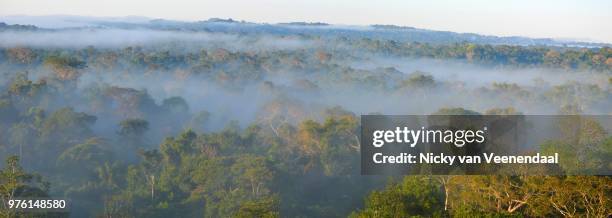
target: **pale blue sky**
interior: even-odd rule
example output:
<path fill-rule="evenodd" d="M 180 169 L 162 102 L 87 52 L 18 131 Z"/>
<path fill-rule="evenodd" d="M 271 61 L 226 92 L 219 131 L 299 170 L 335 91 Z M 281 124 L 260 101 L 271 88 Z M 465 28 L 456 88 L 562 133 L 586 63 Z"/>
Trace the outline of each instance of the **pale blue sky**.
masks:
<path fill-rule="evenodd" d="M 446 30 L 460 32 L 469 32 L 505 36 L 514 35 L 534 37 L 544 37 L 582 39 L 587 39 L 612 43 L 612 0 L 454 0 L 411 1 L 407 0 L 315 0 L 301 1 L 289 0 L 285 1 L 273 0 L 218 0 L 214 1 L 176 0 L 98 0 L 94 1 L 76 0 L 0 0 L 0 16 L 13 15 L 54 15 L 119 16 L 136 15 L 157 18 L 184 20 L 202 20 L 215 17 L 270 23 L 297 21 L 322 22 L 337 24 L 367 25 L 372 24 L 392 24 L 439 30 Z"/>

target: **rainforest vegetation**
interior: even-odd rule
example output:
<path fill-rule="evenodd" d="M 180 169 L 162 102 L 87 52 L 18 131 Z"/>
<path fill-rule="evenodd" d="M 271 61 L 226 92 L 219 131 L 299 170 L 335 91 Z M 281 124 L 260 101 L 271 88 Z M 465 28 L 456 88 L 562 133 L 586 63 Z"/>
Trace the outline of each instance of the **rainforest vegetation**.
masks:
<path fill-rule="evenodd" d="M 610 115 L 612 106 L 612 48 L 604 46 L 580 47 L 541 44 L 527 45 L 444 39 L 428 41 L 407 37 L 398 39 L 378 30 L 381 26 L 366 30 L 334 29 L 325 25 L 287 24 L 269 25 L 212 20 L 199 23 L 166 24 L 161 21 L 143 26 L 116 24 L 101 28 L 49 29 L 18 25 L 0 25 L 0 160 L 0 201 L 21 197 L 52 197 L 70 200 L 70 212 L 24 213 L 8 210 L 6 203 L 0 205 L 0 217 L 370 217 L 537 217 L 548 216 L 609 217 L 612 213 L 612 179 L 608 176 L 528 176 L 524 175 L 434 176 L 360 176 L 360 114 L 593 114 Z M 566 146 L 566 155 L 589 163 L 592 168 L 612 170 L 612 140 L 609 124 L 579 119 L 583 134 L 570 134 L 538 145 L 538 150 L 552 146 Z M 570 173 L 574 168 L 562 164 L 561 169 Z"/>

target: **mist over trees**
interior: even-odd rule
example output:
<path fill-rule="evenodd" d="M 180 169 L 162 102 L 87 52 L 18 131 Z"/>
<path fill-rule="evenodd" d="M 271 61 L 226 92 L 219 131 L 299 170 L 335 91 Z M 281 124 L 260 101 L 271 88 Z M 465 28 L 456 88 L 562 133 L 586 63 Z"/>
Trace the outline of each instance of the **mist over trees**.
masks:
<path fill-rule="evenodd" d="M 605 46 L 518 45 L 499 42 L 491 44 L 485 36 L 479 42 L 448 40 L 448 34 L 432 32 L 426 33 L 444 38 L 436 42 L 402 37 L 390 27 L 379 26 L 364 30 L 335 30 L 323 24 L 255 24 L 224 20 L 213 20 L 200 23 L 169 23 L 157 21 L 142 25 L 115 23 L 106 27 L 46 29 L 20 25 L 0 25 L 0 159 L 6 160 L 0 173 L 0 200 L 29 196 L 66 198 L 72 201 L 70 213 L 40 214 L 31 216 L 120 217 L 466 217 L 574 216 L 605 217 L 612 213 L 610 198 L 612 182 L 608 176 L 419 176 L 394 177 L 361 176 L 359 170 L 360 114 L 595 114 L 610 115 L 612 106 L 612 49 Z M 571 134 L 537 146 L 545 153 L 548 146 L 567 145 L 567 156 L 577 157 L 576 161 L 592 160 L 591 169 L 610 168 L 611 146 L 610 130 L 597 122 L 568 120 L 568 124 L 583 122 L 588 136 Z M 14 214 L 2 204 L 0 214 L 11 216 L 29 214 Z M 570 165 L 560 165 L 559 169 L 569 172 L 577 170 Z"/>

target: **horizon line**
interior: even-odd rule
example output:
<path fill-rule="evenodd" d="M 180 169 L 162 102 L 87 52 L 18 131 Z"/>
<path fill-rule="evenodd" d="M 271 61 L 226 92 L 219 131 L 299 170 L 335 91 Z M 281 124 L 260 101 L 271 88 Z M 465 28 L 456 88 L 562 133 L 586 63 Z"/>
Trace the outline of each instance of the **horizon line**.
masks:
<path fill-rule="evenodd" d="M 141 15 L 104 16 L 94 16 L 70 14 L 52 14 L 38 15 L 16 14 L 11 14 L 9 15 L 0 15 L 0 19 L 8 17 L 75 17 L 101 19 L 114 19 L 137 18 L 144 19 L 148 22 L 160 20 L 189 23 L 202 22 L 206 22 L 214 19 L 227 20 L 242 23 L 248 23 L 262 25 L 280 25 L 297 23 L 316 24 L 324 24 L 325 26 L 348 27 L 371 27 L 377 25 L 382 25 L 393 26 L 401 28 L 410 28 L 429 31 L 442 32 L 449 32 L 459 34 L 474 34 L 482 36 L 508 38 L 518 37 L 539 40 L 553 40 L 559 42 L 577 43 L 600 44 L 611 45 L 612 41 L 609 42 L 595 39 L 566 37 L 535 37 L 523 35 L 509 34 L 492 34 L 475 31 L 470 32 L 446 30 L 424 27 L 410 26 L 398 24 L 380 23 L 358 24 L 331 23 L 323 21 L 309 21 L 299 20 L 284 22 L 264 22 L 252 21 L 241 19 L 214 17 L 191 19 L 182 19 L 158 17 L 153 17 Z M 15 23 L 13 24 L 32 25 L 41 28 L 58 29 L 67 28 L 69 27 L 42 27 L 39 25 L 24 23 Z M 0 22 L 6 23 L 8 21 L 0 20 Z M 317 27 L 313 25 L 307 27 Z M 130 21 L 121 21 L 125 23 Z M 135 24 L 139 22 L 131 22 Z"/>

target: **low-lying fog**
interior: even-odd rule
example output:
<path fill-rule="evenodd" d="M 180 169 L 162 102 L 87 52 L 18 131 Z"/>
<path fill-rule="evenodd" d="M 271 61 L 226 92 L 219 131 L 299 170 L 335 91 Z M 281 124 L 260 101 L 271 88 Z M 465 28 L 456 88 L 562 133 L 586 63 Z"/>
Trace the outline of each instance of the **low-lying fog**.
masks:
<path fill-rule="evenodd" d="M 222 48 L 230 51 L 257 54 L 273 51 L 310 50 L 314 49 L 332 52 L 331 60 L 325 63 L 327 67 L 312 72 L 277 70 L 258 80 L 247 82 L 232 88 L 198 75 L 179 76 L 183 69 L 177 69 L 130 72 L 125 70 L 104 70 L 85 68 L 78 82 L 77 96 L 92 86 L 104 85 L 145 90 L 159 104 L 166 98 L 177 96 L 184 98 L 189 105 L 190 113 L 209 112 L 213 129 L 221 128 L 231 120 L 238 120 L 243 126 L 262 119 L 274 111 L 270 105 L 278 105 L 280 116 L 289 116 L 287 120 L 321 119 L 324 109 L 339 106 L 358 115 L 372 113 L 395 114 L 429 114 L 443 107 L 460 107 L 481 112 L 494 108 L 513 107 L 524 114 L 557 114 L 564 104 L 579 104 L 584 113 L 597 114 L 610 114 L 610 95 L 609 73 L 575 72 L 537 68 L 494 67 L 471 64 L 464 61 L 381 56 L 356 50 L 352 53 L 353 57 L 333 54 L 336 49 L 350 50 L 346 45 L 327 45 L 318 40 L 305 40 L 298 37 L 284 37 L 260 35 L 254 37 L 202 32 L 110 29 L 85 29 L 49 31 L 10 31 L 0 32 L 0 47 L 9 48 L 18 46 L 40 49 L 81 49 L 91 46 L 95 48 L 118 51 L 129 46 L 140 46 L 153 51 L 168 50 L 173 54 L 197 53 L 201 50 Z M 42 66 L 21 68 L 13 66 L 6 69 L 18 68 L 7 74 L 28 70 L 31 79 L 42 78 L 51 74 L 49 69 Z M 382 87 L 367 85 L 384 71 L 390 75 Z M 411 86 L 408 80 L 414 75 L 431 76 L 432 81 L 419 81 Z M 72 101 L 69 105 L 85 112 L 96 114 L 89 107 L 80 105 L 79 101 Z M 567 102 L 555 101 L 555 95 L 570 95 Z M 364 75 L 335 75 L 342 70 L 361 73 Z M 590 96 L 594 92 L 604 93 L 603 97 L 597 98 Z M 224 70 L 212 68 L 211 73 Z M 311 87 L 303 87 L 305 82 Z M 237 64 L 250 64 L 246 61 Z"/>

